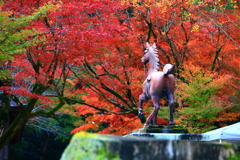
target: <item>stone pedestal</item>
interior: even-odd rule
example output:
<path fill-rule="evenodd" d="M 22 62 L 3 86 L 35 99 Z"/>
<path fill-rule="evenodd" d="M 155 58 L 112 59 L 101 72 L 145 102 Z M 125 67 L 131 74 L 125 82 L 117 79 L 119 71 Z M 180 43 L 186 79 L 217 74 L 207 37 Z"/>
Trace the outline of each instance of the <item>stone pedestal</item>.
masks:
<path fill-rule="evenodd" d="M 205 142 L 185 141 L 163 140 L 156 139 L 152 138 L 140 137 L 126 137 L 106 135 L 92 134 L 81 132 L 74 135 L 70 143 L 62 155 L 61 160 L 74 160 L 72 159 L 81 160 L 220 160 L 218 159 L 225 160 L 232 158 L 234 158 L 237 160 L 237 148 L 234 144 L 226 143 L 222 144 L 218 143 Z"/>
<path fill-rule="evenodd" d="M 146 128 L 146 133 L 188 133 L 188 130 L 183 128 L 179 126 L 169 126 L 155 125 L 151 125 L 147 127 Z"/>

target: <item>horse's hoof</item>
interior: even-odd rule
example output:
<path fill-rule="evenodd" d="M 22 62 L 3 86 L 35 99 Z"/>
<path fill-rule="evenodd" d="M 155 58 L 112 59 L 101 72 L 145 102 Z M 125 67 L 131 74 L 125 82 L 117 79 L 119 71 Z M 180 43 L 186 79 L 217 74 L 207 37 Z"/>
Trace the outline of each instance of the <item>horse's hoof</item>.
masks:
<path fill-rule="evenodd" d="M 144 118 L 144 114 L 141 112 L 140 111 L 138 115 L 139 119 L 143 119 Z"/>
<path fill-rule="evenodd" d="M 174 121 L 170 121 L 169 124 L 170 125 L 175 125 L 175 122 Z"/>
<path fill-rule="evenodd" d="M 145 123 L 143 127 L 144 127 L 144 128 L 148 126 L 149 125 Z"/>

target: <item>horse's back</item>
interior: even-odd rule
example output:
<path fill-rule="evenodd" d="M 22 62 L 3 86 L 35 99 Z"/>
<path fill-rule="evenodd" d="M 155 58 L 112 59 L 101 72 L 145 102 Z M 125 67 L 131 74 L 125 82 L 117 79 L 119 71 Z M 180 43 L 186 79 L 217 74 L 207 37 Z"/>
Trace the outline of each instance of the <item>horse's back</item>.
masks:
<path fill-rule="evenodd" d="M 166 75 L 165 76 L 163 72 L 154 72 L 156 73 L 152 73 L 150 77 L 150 94 L 153 95 L 158 95 L 162 93 L 165 88 L 167 91 L 168 92 L 172 92 L 172 93 L 174 92 L 175 82 L 175 78 L 173 74 Z"/>

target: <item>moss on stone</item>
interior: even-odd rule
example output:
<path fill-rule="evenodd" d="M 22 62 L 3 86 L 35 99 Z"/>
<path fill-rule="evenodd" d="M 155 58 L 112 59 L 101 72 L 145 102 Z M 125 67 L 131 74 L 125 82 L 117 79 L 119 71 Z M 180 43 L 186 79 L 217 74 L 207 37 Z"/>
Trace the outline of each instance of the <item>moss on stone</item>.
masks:
<path fill-rule="evenodd" d="M 109 160 L 120 160 L 119 154 L 110 150 L 106 144 L 107 141 L 116 141 L 116 140 L 112 138 L 106 137 L 100 135 L 83 132 L 78 132 L 80 133 L 75 134 L 72 139 L 69 145 L 65 150 L 61 158 L 61 160 Z"/>
<path fill-rule="evenodd" d="M 222 143 L 226 149 L 232 148 L 236 148 L 237 149 L 236 147 L 238 146 L 236 146 L 231 143 L 226 142 L 222 142 Z"/>
<path fill-rule="evenodd" d="M 227 159 L 228 160 L 240 160 L 239 154 L 237 153 L 233 153 L 235 154 L 231 154 Z"/>
<path fill-rule="evenodd" d="M 237 150 L 237 146 L 231 143 L 225 142 L 222 143 L 225 149 L 229 150 L 230 155 L 229 156 L 227 159 L 228 160 L 240 160 L 239 154 L 238 154 Z M 234 149 L 236 152 L 233 152 Z"/>

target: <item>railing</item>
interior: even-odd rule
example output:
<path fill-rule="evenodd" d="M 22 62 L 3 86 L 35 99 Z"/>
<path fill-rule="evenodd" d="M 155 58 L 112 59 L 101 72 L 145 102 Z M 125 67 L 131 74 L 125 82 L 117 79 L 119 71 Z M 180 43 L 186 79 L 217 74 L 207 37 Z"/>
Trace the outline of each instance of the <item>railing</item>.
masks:
<path fill-rule="evenodd" d="M 2 150 L 0 150 L 0 160 L 8 160 L 9 159 L 8 155 L 9 157 L 9 144 L 8 144 L 4 146 Z M 0 130 L 0 134 L 1 132 L 0 136 L 1 138 L 3 131 L 4 133 L 5 128 L 4 128 Z"/>
<path fill-rule="evenodd" d="M 0 152 L 0 160 L 8 160 L 8 157 L 9 153 L 8 155 L 9 151 L 9 145 L 8 144 L 4 146 L 4 147 Z"/>

